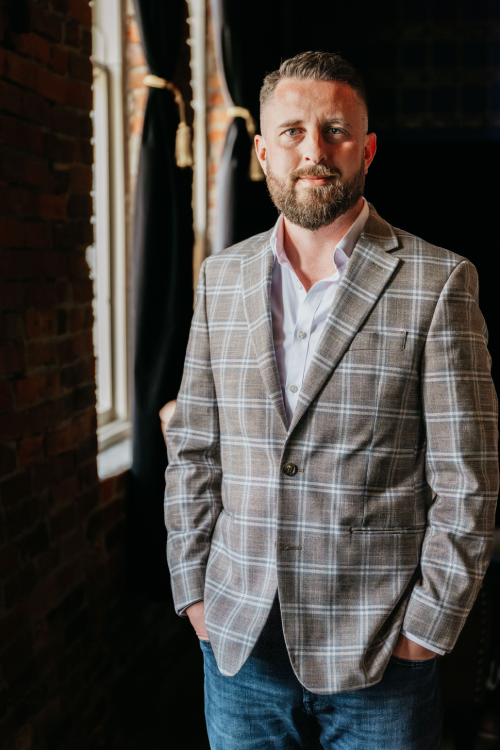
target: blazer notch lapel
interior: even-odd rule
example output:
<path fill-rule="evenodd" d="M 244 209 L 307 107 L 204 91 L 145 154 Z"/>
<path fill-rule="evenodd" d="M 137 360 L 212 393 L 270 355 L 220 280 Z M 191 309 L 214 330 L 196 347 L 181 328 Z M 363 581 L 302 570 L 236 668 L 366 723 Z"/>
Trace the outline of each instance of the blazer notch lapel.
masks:
<path fill-rule="evenodd" d="M 276 409 L 286 432 L 288 428 L 282 391 L 277 368 L 273 339 L 271 307 L 271 285 L 274 257 L 269 241 L 272 230 L 263 237 L 260 249 L 253 249 L 241 262 L 241 271 L 243 303 L 256 358 L 268 397 Z"/>
<path fill-rule="evenodd" d="M 389 254 L 391 250 L 396 249 L 399 245 L 396 235 L 390 226 L 377 215 L 373 208 L 376 220 L 372 221 L 372 210 L 364 231 L 355 247 L 336 295 L 323 332 L 303 383 L 290 428 L 291 433 L 340 361 L 355 335 L 379 299 L 400 262 L 398 258 Z"/>

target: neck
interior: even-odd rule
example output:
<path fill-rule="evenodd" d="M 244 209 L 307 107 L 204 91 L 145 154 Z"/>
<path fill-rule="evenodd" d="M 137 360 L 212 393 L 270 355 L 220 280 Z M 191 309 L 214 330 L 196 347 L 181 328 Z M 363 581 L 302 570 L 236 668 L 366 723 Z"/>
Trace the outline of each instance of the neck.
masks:
<path fill-rule="evenodd" d="M 284 217 L 284 250 L 295 272 L 307 292 L 318 281 L 332 275 L 336 270 L 333 260 L 333 256 L 336 246 L 352 225 L 360 213 L 363 207 L 363 201 L 361 197 L 357 204 L 330 224 L 315 231 L 305 229 L 291 223 Z"/>

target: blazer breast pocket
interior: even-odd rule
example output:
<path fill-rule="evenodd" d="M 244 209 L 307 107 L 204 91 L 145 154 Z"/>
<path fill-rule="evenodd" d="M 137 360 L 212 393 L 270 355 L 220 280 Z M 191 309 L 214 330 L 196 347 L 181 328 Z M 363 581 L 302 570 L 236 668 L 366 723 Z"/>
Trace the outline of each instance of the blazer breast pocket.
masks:
<path fill-rule="evenodd" d="M 407 331 L 398 330 L 382 332 L 375 330 L 362 330 L 356 334 L 350 346 L 348 351 L 373 350 L 383 350 L 402 351 L 406 348 Z"/>

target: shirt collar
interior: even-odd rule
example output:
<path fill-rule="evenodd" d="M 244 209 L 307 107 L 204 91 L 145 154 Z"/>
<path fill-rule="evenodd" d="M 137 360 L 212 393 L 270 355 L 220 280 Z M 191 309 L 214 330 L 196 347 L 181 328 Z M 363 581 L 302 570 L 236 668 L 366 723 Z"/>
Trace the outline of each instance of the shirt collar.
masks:
<path fill-rule="evenodd" d="M 363 197 L 363 206 L 361 211 L 356 219 L 346 233 L 336 245 L 333 255 L 334 262 L 337 267 L 345 265 L 350 257 L 369 217 L 369 209 L 368 202 Z M 270 241 L 271 247 L 274 255 L 280 265 L 284 265 L 293 270 L 285 252 L 283 240 L 284 235 L 283 218 L 283 214 L 280 214 L 273 231 Z"/>

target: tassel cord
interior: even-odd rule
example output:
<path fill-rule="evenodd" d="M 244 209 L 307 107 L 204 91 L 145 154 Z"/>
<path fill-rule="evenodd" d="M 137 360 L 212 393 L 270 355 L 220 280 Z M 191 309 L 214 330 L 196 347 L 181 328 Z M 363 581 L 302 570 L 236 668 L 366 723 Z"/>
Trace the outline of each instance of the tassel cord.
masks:
<path fill-rule="evenodd" d="M 226 109 L 226 114 L 230 117 L 242 117 L 245 121 L 246 127 L 251 143 L 251 154 L 249 170 L 249 177 L 251 181 L 261 181 L 265 179 L 265 176 L 263 172 L 256 153 L 254 145 L 254 139 L 256 132 L 256 124 L 249 110 L 245 108 L 237 106 L 232 106 Z"/>
<path fill-rule="evenodd" d="M 194 163 L 191 140 L 191 128 L 187 125 L 184 100 L 180 91 L 174 84 L 167 80 L 155 75 L 149 74 L 143 79 L 143 83 L 149 87 L 156 88 L 166 89 L 172 92 L 179 111 L 179 123 L 176 134 L 175 151 L 176 163 L 179 168 L 193 167 Z"/>

